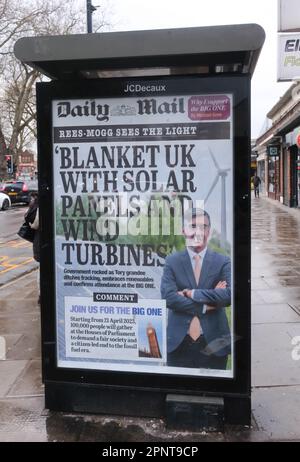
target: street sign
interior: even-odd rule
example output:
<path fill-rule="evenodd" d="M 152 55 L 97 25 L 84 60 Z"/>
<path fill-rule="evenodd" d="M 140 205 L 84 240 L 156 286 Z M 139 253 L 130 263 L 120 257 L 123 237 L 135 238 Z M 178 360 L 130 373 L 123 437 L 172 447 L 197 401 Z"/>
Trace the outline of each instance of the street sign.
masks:
<path fill-rule="evenodd" d="M 268 155 L 272 157 L 279 156 L 280 148 L 279 146 L 268 146 L 267 151 L 268 151 Z"/>
<path fill-rule="evenodd" d="M 296 33 L 292 34 L 278 34 L 278 47 L 277 80 L 280 81 L 291 81 L 300 78 L 300 33 Z"/>

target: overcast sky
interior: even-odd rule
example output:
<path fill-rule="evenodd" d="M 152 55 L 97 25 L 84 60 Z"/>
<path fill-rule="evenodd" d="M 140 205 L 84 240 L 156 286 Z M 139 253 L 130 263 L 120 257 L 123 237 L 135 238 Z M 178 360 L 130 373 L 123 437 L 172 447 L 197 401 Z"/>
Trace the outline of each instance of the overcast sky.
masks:
<path fill-rule="evenodd" d="M 290 83 L 277 83 L 277 0 L 252 0 L 246 2 L 239 0 L 109 0 L 113 14 L 112 18 L 113 30 L 135 30 L 165 28 L 187 27 L 249 23 L 256 23 L 262 26 L 266 33 L 266 40 L 252 80 L 252 137 L 258 137 L 264 125 L 266 114 L 289 87 Z M 101 4 L 101 0 L 93 0 L 94 5 Z"/>

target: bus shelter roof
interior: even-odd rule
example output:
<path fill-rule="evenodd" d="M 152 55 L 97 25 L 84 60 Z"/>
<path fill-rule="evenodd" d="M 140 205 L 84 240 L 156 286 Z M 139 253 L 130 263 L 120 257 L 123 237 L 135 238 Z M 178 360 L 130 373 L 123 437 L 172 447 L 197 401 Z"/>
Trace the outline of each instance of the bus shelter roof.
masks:
<path fill-rule="evenodd" d="M 25 37 L 18 40 L 15 45 L 15 56 L 21 61 L 38 70 L 52 79 L 97 78 L 119 76 L 132 76 L 174 74 L 253 74 L 265 37 L 263 28 L 256 24 L 242 24 L 235 25 L 154 30 L 149 30 L 52 36 Z"/>

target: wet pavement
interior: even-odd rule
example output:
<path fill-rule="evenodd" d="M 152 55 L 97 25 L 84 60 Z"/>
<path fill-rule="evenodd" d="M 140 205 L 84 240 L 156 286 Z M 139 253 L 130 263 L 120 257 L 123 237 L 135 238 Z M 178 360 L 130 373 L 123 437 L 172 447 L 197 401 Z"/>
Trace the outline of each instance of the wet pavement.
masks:
<path fill-rule="evenodd" d="M 251 428 L 241 427 L 225 427 L 224 433 L 188 432 L 172 431 L 166 428 L 164 421 L 157 419 L 75 414 L 48 411 L 44 409 L 43 386 L 41 380 L 40 333 L 40 315 L 37 303 L 36 270 L 0 287 L 0 346 L 6 341 L 5 355 L 0 362 L 0 442 L 11 441 L 44 442 L 48 441 L 113 442 L 164 442 L 175 443 L 211 441 L 300 441 L 300 360 L 293 359 L 292 339 L 300 335 L 300 210 L 292 210 L 263 198 L 253 199 L 252 224 L 252 396 L 253 424 Z"/>
<path fill-rule="evenodd" d="M 252 401 L 253 415 L 260 431 L 264 430 L 269 439 L 276 440 L 300 440 L 300 353 L 298 360 L 293 359 L 295 346 L 291 343 L 295 337 L 299 337 L 298 344 L 300 343 L 300 210 L 292 210 L 269 199 L 252 199 L 252 388 Z"/>
<path fill-rule="evenodd" d="M 29 273 L 37 268 L 38 264 L 34 260 L 32 254 L 32 243 L 20 238 L 16 233 L 24 221 L 24 214 L 28 207 L 20 206 L 13 206 L 6 211 L 0 213 L 0 286 L 4 285 L 15 279 L 19 278 L 23 275 Z"/>

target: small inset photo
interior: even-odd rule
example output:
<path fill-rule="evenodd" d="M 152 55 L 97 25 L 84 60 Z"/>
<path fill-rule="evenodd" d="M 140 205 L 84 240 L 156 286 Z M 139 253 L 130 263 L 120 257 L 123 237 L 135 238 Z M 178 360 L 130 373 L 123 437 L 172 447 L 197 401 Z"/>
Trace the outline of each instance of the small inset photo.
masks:
<path fill-rule="evenodd" d="M 150 320 L 147 318 L 139 321 L 138 334 L 138 356 L 145 358 L 153 358 L 162 359 L 162 325 L 161 320 L 156 319 Z"/>

